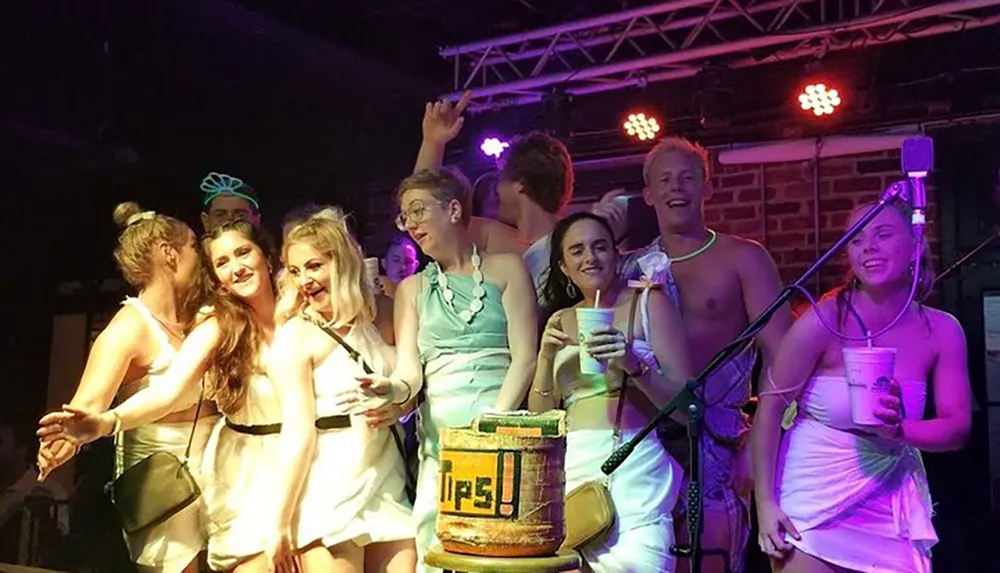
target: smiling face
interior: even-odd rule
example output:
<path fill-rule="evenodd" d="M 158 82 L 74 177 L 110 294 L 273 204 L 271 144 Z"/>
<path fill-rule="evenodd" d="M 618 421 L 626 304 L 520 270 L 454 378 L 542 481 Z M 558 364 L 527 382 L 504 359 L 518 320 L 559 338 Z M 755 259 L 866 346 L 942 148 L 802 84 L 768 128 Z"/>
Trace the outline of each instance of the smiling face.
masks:
<path fill-rule="evenodd" d="M 606 290 L 610 287 L 616 276 L 618 261 L 618 256 L 613 239 L 606 226 L 592 219 L 582 219 L 573 223 L 567 230 L 561 243 L 561 255 L 560 268 L 567 277 L 584 293 L 594 292 L 598 289 Z"/>
<path fill-rule="evenodd" d="M 333 262 L 310 244 L 303 242 L 290 244 L 286 252 L 286 270 L 301 294 L 312 308 L 318 312 L 325 315 L 329 314 L 331 305 L 330 291 L 331 287 L 331 275 L 334 271 Z"/>
<path fill-rule="evenodd" d="M 644 201 L 655 210 L 661 230 L 672 232 L 683 232 L 703 224 L 703 203 L 711 194 L 711 189 L 705 180 L 703 163 L 699 157 L 681 150 L 669 150 L 654 156 L 646 171 L 646 186 L 644 190 Z"/>
<path fill-rule="evenodd" d="M 214 274 L 222 288 L 245 300 L 253 299 L 263 293 L 271 291 L 270 271 L 266 257 L 260 247 L 237 229 L 223 231 L 217 238 L 210 240 L 207 246 L 207 252 Z"/>
<path fill-rule="evenodd" d="M 899 209 L 890 207 L 880 213 L 856 236 L 852 239 L 847 248 L 847 253 L 852 270 L 862 284 L 869 288 L 891 288 L 906 283 L 911 279 L 909 270 L 914 257 L 915 242 L 911 226 Z M 848 226 L 853 225 L 873 205 L 868 204 L 855 208 Z"/>

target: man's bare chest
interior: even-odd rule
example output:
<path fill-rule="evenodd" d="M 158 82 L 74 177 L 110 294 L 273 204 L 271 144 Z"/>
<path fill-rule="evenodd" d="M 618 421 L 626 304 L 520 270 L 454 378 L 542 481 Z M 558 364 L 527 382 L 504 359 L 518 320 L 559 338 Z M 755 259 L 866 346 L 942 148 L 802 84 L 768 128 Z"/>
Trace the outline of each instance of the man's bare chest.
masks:
<path fill-rule="evenodd" d="M 684 267 L 685 263 L 674 266 L 673 272 L 680 297 L 680 307 L 687 323 L 690 320 L 702 320 L 713 321 L 727 319 L 744 320 L 745 314 L 742 291 L 737 273 L 731 268 L 710 267 L 704 264 Z"/>

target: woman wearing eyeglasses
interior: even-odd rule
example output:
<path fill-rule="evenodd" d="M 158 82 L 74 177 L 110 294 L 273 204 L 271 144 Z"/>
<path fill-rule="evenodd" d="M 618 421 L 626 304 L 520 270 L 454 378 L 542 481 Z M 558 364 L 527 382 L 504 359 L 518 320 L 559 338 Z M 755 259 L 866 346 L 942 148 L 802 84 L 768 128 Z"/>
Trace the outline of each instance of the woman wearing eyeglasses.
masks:
<path fill-rule="evenodd" d="M 432 260 L 423 271 L 402 281 L 397 288 L 394 308 L 397 346 L 397 366 L 391 378 L 373 376 L 362 380 L 362 386 L 381 397 L 367 402 L 369 416 L 376 419 L 397 413 L 398 405 L 419 403 L 420 464 L 414 513 L 417 527 L 418 571 L 436 571 L 421 564 L 424 554 L 435 539 L 438 469 L 439 429 L 451 427 L 465 427 L 486 410 L 516 410 L 522 403 L 533 376 L 537 352 L 535 295 L 533 285 L 520 257 L 512 254 L 484 254 L 476 248 L 468 234 L 471 191 L 468 181 L 459 173 L 440 168 L 417 172 L 403 181 L 397 190 L 402 211 L 396 222 Z M 414 400 L 423 389 L 422 399 Z"/>

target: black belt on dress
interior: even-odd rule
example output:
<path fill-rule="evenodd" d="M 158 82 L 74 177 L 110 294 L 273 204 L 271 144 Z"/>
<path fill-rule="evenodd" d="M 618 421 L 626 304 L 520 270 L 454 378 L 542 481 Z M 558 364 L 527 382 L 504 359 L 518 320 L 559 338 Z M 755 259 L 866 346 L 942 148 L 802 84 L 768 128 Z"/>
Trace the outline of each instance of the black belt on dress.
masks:
<path fill-rule="evenodd" d="M 234 423 L 227 417 L 225 421 L 226 426 L 239 433 L 251 435 L 268 435 L 280 433 L 282 427 L 281 423 L 257 425 L 243 425 Z M 316 420 L 315 425 L 317 429 L 322 430 L 343 429 L 351 427 L 351 420 L 349 415 L 334 415 L 319 418 Z"/>

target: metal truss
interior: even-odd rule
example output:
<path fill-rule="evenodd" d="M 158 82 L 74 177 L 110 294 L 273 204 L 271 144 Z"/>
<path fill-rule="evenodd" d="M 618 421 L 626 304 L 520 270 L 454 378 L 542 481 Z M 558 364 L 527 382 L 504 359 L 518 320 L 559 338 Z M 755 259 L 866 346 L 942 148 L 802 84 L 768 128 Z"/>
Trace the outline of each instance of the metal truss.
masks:
<path fill-rule="evenodd" d="M 468 88 L 475 93 L 469 109 L 475 111 L 536 103 L 554 92 L 577 96 L 615 90 L 693 76 L 708 64 L 740 68 L 822 55 L 826 52 L 862 48 L 1000 24 L 1000 0 L 959 0 L 934 2 L 913 0 L 675 0 L 616 13 L 440 50 L 440 55 L 454 63 L 454 91 L 443 97 L 455 99 Z"/>

